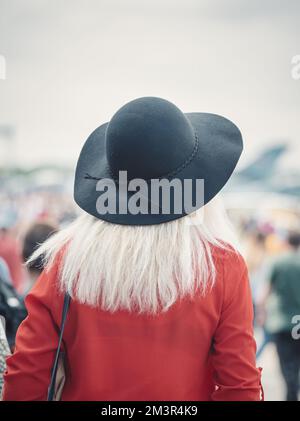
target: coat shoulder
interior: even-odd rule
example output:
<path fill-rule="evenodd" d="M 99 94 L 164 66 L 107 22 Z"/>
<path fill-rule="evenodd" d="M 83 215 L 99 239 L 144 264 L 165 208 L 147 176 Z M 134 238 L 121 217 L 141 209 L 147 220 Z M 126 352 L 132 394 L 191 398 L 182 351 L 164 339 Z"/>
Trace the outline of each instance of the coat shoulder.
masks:
<path fill-rule="evenodd" d="M 222 282 L 224 285 L 225 290 L 233 292 L 233 291 L 241 282 L 245 284 L 244 281 L 248 279 L 248 272 L 245 260 L 241 253 L 236 249 L 230 245 L 225 248 L 215 248 L 212 254 L 214 261 L 217 273 L 218 279 L 222 279 Z"/>

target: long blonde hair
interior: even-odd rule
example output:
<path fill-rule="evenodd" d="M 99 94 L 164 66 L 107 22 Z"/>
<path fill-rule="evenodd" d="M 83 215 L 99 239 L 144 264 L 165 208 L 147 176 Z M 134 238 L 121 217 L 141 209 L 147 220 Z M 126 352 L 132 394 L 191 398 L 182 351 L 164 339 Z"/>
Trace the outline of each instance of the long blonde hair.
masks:
<path fill-rule="evenodd" d="M 212 252 L 213 247 L 224 248 L 234 243 L 233 232 L 223 207 L 218 198 L 191 215 L 166 223 L 148 226 L 130 226 L 111 224 L 84 213 L 68 226 L 52 236 L 33 253 L 29 262 L 40 256 L 44 258 L 46 270 L 50 268 L 57 254 L 65 247 L 59 271 L 59 284 L 62 291 L 67 291 L 80 302 L 92 306 L 99 306 L 105 310 L 113 312 L 119 309 L 135 310 L 141 313 L 155 313 L 169 309 L 181 297 L 194 294 L 198 289 L 202 295 L 215 284 L 216 272 Z"/>

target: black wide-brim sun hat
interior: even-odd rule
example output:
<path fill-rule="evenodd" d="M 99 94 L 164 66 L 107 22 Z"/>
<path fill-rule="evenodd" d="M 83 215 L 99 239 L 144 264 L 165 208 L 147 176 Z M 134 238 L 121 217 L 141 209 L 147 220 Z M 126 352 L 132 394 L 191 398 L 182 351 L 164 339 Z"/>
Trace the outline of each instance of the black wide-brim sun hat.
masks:
<path fill-rule="evenodd" d="M 120 171 L 125 171 L 129 182 L 136 179 L 144 179 L 149 187 L 148 203 L 151 208 L 151 180 L 181 180 L 184 194 L 184 180 L 192 180 L 193 184 L 191 191 L 193 203 L 197 203 L 197 189 L 196 180 L 203 180 L 204 191 L 202 200 L 197 204 L 198 208 L 208 203 L 225 185 L 237 164 L 243 148 L 243 143 L 240 131 L 230 120 L 218 115 L 200 112 L 184 113 L 169 101 L 155 97 L 144 97 L 133 100 L 119 109 L 109 122 L 103 124 L 93 131 L 84 144 L 78 160 L 75 177 L 74 194 L 75 201 L 83 210 L 97 218 L 116 224 L 131 225 L 149 225 L 167 222 L 183 217 L 190 212 L 183 208 L 180 212 L 171 204 L 169 212 L 143 213 L 119 211 L 120 200 L 130 201 L 135 192 L 128 190 L 125 198 L 119 195 L 120 191 L 119 177 Z M 115 187 L 110 192 L 117 204 L 116 210 L 99 213 L 97 202 L 100 196 L 107 193 L 108 189 L 101 189 L 97 187 L 99 180 L 114 183 Z M 174 198 L 171 193 L 171 203 Z"/>

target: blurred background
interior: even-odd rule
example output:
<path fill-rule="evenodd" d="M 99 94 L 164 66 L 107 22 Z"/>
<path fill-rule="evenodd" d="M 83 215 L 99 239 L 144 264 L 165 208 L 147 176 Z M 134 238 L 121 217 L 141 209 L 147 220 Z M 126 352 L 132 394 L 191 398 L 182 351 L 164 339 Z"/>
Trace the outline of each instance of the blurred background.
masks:
<path fill-rule="evenodd" d="M 230 217 L 239 235 L 242 250 L 248 264 L 254 301 L 258 309 L 264 299 L 273 263 L 289 250 L 288 236 L 300 231 L 300 144 L 299 140 L 300 126 L 300 56 L 300 2 L 296 0 L 223 0 L 91 0 L 87 2 L 82 0 L 0 0 L 0 231 L 0 254 L 3 277 L 9 278 L 20 295 L 25 295 L 35 278 L 22 264 L 30 244 L 71 221 L 79 213 L 72 199 L 74 168 L 83 143 L 93 129 L 109 119 L 118 108 L 129 100 L 143 96 L 158 96 L 170 100 L 185 112 L 202 111 L 224 115 L 235 122 L 243 133 L 245 148 L 236 173 L 222 193 Z M 286 392 L 275 345 L 266 332 L 266 318 L 260 316 L 255 324 L 258 351 L 257 364 L 263 368 L 263 382 L 266 400 L 284 400 Z M 272 310 L 266 317 L 272 320 Z"/>

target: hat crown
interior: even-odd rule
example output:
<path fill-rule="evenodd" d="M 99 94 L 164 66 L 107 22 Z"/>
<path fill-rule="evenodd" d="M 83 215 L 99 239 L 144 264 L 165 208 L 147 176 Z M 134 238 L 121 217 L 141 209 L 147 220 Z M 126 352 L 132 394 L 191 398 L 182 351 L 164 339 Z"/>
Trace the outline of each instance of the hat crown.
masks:
<path fill-rule="evenodd" d="M 118 177 L 119 171 L 127 171 L 128 179 L 137 178 L 148 179 L 166 176 L 177 169 L 191 154 L 195 146 L 195 134 L 192 126 L 184 114 L 172 103 L 163 99 L 154 97 L 144 97 L 132 101 L 126 104 L 115 113 L 107 127 L 106 133 L 107 158 L 112 175 Z"/>

